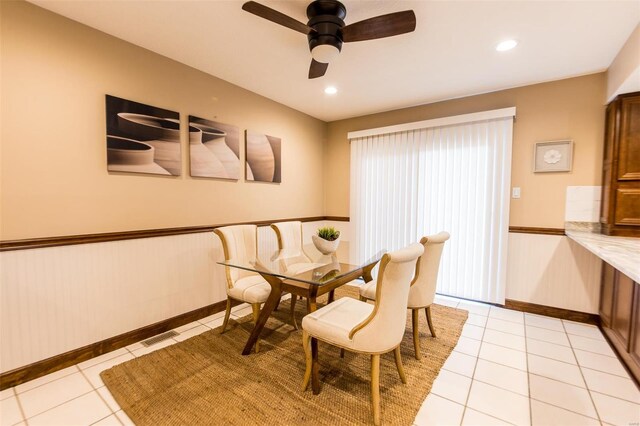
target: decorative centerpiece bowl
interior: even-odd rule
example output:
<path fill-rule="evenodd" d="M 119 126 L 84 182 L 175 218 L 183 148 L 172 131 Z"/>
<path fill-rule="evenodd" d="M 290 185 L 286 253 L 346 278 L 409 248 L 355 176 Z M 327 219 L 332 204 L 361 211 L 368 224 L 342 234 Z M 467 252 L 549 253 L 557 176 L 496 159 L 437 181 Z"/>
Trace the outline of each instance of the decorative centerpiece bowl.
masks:
<path fill-rule="evenodd" d="M 324 255 L 329 255 L 335 253 L 338 247 L 340 240 L 340 232 L 333 227 L 323 227 L 318 229 L 316 234 L 312 235 L 312 240 L 316 248 Z"/>

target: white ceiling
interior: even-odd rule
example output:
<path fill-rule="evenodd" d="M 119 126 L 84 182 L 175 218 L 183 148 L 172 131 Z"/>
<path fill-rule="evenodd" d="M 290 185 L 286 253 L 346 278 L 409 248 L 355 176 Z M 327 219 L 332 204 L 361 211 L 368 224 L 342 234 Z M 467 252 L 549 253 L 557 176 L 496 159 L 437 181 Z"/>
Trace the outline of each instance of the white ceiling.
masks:
<path fill-rule="evenodd" d="M 35 4 L 218 77 L 320 119 L 329 121 L 546 81 L 603 71 L 607 69 L 640 19 L 640 1 L 421 1 L 343 0 L 347 10 L 346 24 L 382 14 L 413 8 L 417 17 L 416 32 L 384 39 L 346 44 L 323 78 L 307 80 L 310 57 L 306 36 L 243 11 L 239 0 L 213 1 L 125 1 L 31 0 Z M 262 3 L 306 23 L 306 1 L 295 0 L 285 1 L 263 0 Z M 493 47 L 505 38 L 515 38 L 521 43 L 513 51 L 498 53 Z M 324 95 L 323 88 L 334 84 L 340 92 L 334 96 Z"/>

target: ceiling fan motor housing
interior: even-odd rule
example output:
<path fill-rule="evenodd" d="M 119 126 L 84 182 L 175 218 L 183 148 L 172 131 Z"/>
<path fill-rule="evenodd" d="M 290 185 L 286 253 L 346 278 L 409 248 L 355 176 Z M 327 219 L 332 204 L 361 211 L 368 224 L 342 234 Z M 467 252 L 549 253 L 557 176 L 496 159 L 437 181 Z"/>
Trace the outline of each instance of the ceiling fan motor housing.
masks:
<path fill-rule="evenodd" d="M 334 0 L 316 0 L 307 6 L 307 16 L 309 19 L 308 26 L 316 30 L 308 34 L 309 47 L 312 52 L 317 46 L 327 45 L 335 47 L 339 53 L 341 50 L 343 41 L 342 36 L 342 29 L 345 25 L 344 20 L 346 13 L 346 9 L 344 5 L 338 1 Z"/>

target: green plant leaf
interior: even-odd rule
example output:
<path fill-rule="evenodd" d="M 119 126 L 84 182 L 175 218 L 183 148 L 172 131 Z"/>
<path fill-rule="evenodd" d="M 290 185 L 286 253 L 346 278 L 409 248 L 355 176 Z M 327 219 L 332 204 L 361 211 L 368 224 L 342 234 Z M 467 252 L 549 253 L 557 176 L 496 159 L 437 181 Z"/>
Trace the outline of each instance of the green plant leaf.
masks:
<path fill-rule="evenodd" d="M 319 237 L 328 241 L 333 241 L 339 238 L 341 232 L 337 230 L 333 227 L 322 227 L 317 230 L 317 234 Z"/>

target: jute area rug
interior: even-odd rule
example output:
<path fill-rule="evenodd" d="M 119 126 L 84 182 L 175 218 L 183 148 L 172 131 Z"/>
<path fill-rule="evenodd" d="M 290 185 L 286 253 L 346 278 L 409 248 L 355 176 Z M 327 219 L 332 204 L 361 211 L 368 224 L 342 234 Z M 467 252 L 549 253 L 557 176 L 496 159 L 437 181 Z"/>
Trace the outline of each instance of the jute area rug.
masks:
<path fill-rule="evenodd" d="M 285 301 L 269 320 L 262 335 L 259 353 L 246 356 L 240 355 L 252 327 L 249 315 L 237 321 L 230 320 L 230 327 L 220 336 L 219 328 L 116 366 L 102 373 L 101 377 L 119 405 L 136 425 L 329 425 L 372 424 L 370 401 L 370 356 L 346 352 L 345 358 L 339 358 L 339 349 L 321 342 L 319 348 L 321 394 L 313 396 L 311 389 L 300 391 L 305 367 L 300 331 L 294 330 L 290 321 L 289 302 Z M 467 317 L 468 312 L 435 304 L 431 310 L 438 338 L 430 337 L 424 313 L 420 315 L 422 360 L 415 360 L 409 311 L 401 351 L 408 383 L 403 385 L 399 378 L 392 352 L 382 356 L 380 370 L 381 416 L 383 424 L 411 425 L 443 364 L 456 344 Z M 345 286 L 336 291 L 336 297 L 357 297 L 357 287 Z M 299 301 L 297 307 L 298 324 L 306 311 L 306 303 Z"/>

